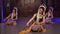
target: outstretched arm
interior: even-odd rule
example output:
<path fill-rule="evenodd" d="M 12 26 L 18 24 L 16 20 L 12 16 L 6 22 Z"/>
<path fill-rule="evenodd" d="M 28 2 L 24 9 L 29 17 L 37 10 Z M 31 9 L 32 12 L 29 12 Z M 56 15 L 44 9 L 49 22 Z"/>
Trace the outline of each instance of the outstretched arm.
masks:
<path fill-rule="evenodd" d="M 36 14 L 34 14 L 34 16 L 27 22 L 27 26 L 29 26 L 29 24 L 36 16 Z"/>
<path fill-rule="evenodd" d="M 16 18 L 13 20 L 17 20 L 18 18 L 18 8 L 17 7 L 13 7 L 16 9 Z"/>
<path fill-rule="evenodd" d="M 4 19 L 4 21 L 8 19 L 11 15 L 10 13 L 9 16 Z"/>

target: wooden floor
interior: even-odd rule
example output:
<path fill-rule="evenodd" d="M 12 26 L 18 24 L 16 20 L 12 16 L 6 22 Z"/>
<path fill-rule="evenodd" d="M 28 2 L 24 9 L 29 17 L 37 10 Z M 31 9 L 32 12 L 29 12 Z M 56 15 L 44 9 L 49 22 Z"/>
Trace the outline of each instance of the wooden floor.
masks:
<path fill-rule="evenodd" d="M 0 27 L 1 31 L 0 29 L 1 34 L 17 34 L 22 30 L 25 28 L 26 22 L 31 18 L 23 18 L 23 17 L 17 20 L 17 25 L 15 26 L 11 25 L 5 26 L 6 25 L 2 26 L 1 22 L 0 24 Z M 40 32 L 31 32 L 27 34 L 60 34 L 60 23 L 54 23 L 52 24 L 46 24 L 45 26 L 47 30 L 47 32 L 46 33 Z M 2 29 L 2 27 L 3 27 L 3 28 Z"/>

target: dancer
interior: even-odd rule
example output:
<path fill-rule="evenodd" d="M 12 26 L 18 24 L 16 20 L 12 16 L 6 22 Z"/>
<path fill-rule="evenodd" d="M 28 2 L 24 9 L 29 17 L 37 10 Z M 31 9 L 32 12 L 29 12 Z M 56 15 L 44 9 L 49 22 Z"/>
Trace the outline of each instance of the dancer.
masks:
<path fill-rule="evenodd" d="M 16 25 L 17 15 L 17 9 L 18 8 L 14 7 L 12 13 L 10 14 L 9 15 L 7 18 L 6 17 L 4 21 L 8 21 L 4 23 L 7 25 L 8 24 L 13 24 L 15 26 Z"/>
<path fill-rule="evenodd" d="M 46 14 L 46 22 L 47 24 L 51 24 L 53 22 L 51 21 L 53 17 L 53 7 L 49 7 L 49 10 Z"/>
<path fill-rule="evenodd" d="M 30 24 L 33 19 L 34 21 L 34 23 L 26 30 L 21 31 L 19 34 L 24 34 L 30 32 L 31 30 L 38 31 L 40 31 L 40 28 L 42 32 L 46 32 L 46 28 L 44 27 L 45 21 L 45 13 L 46 7 L 42 5 L 41 5 L 38 10 L 38 13 L 35 13 L 32 18 L 28 21 L 26 25 L 29 26 L 29 22 Z M 36 30 L 34 30 L 34 29 L 35 29 Z"/>

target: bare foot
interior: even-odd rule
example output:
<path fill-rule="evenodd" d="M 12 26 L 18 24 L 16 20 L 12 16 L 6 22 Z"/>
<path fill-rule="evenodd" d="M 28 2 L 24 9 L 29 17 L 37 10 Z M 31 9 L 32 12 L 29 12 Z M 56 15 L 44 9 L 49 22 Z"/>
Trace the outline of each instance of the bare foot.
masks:
<path fill-rule="evenodd" d="M 47 32 L 46 28 L 45 30 L 44 28 L 42 32 Z"/>
<path fill-rule="evenodd" d="M 13 25 L 16 26 L 16 22 L 14 22 Z"/>

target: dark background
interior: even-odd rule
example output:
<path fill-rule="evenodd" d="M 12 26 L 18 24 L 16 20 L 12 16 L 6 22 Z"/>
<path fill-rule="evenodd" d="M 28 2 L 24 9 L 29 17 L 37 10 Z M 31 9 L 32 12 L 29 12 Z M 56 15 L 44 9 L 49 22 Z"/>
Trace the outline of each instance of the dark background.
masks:
<path fill-rule="evenodd" d="M 18 15 L 19 19 L 21 17 L 26 17 L 31 16 L 35 13 L 37 12 L 38 8 L 43 2 L 42 0 L 4 0 L 4 18 L 6 18 L 12 11 L 13 6 L 16 6 L 18 9 Z M 60 17 L 60 10 L 59 12 L 60 8 L 60 0 L 46 0 L 46 5 L 49 7 L 50 6 L 54 7 L 54 9 L 53 13 L 54 17 Z M 1 0 L 0 1 L 0 15 L 2 11 L 1 10 L 1 4 L 2 6 L 1 2 L 2 4 Z M 7 3 L 11 4 L 10 5 L 10 6 L 7 7 Z M 1 15 L 0 17 L 0 23 L 1 21 Z"/>
<path fill-rule="evenodd" d="M 2 6 L 1 8 L 2 3 L 1 5 L 2 1 L 3 0 L 0 0 L 0 24 L 1 22 L 1 14 Z"/>

